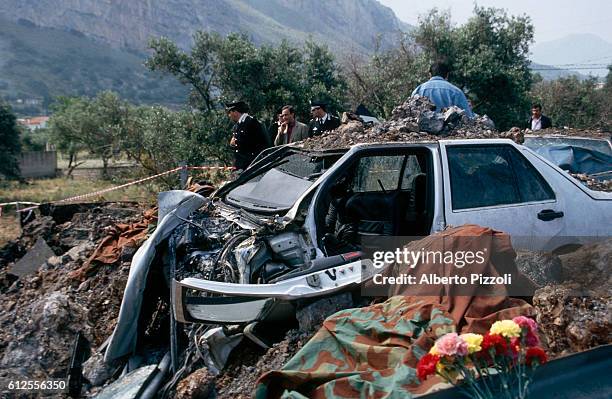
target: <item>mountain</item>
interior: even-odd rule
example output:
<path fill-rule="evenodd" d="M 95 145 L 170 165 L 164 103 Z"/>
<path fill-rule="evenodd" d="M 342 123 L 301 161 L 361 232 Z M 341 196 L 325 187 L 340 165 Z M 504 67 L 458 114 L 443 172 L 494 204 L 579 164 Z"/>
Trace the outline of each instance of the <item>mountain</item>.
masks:
<path fill-rule="evenodd" d="M 572 76 L 576 76 L 580 79 L 586 79 L 586 76 L 579 73 L 580 72 L 558 68 L 556 68 L 550 65 L 539 64 L 537 63 L 531 62 L 530 67 L 533 72 L 538 74 L 545 80 L 554 80 L 560 78 Z"/>
<path fill-rule="evenodd" d="M 95 96 L 99 91 L 112 90 L 134 103 L 147 104 L 162 104 L 173 106 L 184 103 L 188 90 L 172 77 L 163 77 L 156 73 L 149 72 L 143 65 L 144 53 L 113 48 L 105 44 L 95 42 L 76 32 L 47 28 L 40 28 L 24 21 L 17 23 L 0 19 L 0 98 L 8 101 L 19 116 L 47 114 L 49 105 L 55 96 Z"/>
<path fill-rule="evenodd" d="M 362 52 L 374 49 L 377 37 L 381 37 L 382 45 L 389 44 L 394 34 L 410 27 L 398 20 L 392 10 L 373 0 L 209 0 L 203 1 L 177 0 L 1 0 L 0 5 L 0 16 L 13 21 L 24 19 L 38 26 L 79 32 L 88 37 L 118 48 L 145 49 L 150 37 L 165 36 L 175 41 L 183 48 L 190 48 L 193 33 L 198 30 L 214 31 L 223 34 L 240 31 L 248 33 L 256 43 L 273 43 L 283 39 L 300 42 L 309 37 L 327 43 L 334 49 L 349 49 Z"/>
<path fill-rule="evenodd" d="M 581 68 L 579 69 L 574 69 L 584 75 L 605 76 L 607 73 L 605 66 L 612 64 L 612 44 L 603 39 L 598 36 L 591 34 L 574 34 L 552 41 L 540 43 L 532 48 L 532 59 L 535 63 L 558 66 L 562 65 L 564 69 Z M 592 69 L 588 68 L 594 64 L 598 65 Z"/>
<path fill-rule="evenodd" d="M 245 32 L 257 43 L 277 43 L 284 39 L 297 44 L 309 39 L 328 44 L 333 51 L 340 53 L 370 53 L 378 46 L 384 48 L 391 45 L 399 32 L 410 30 L 410 26 L 398 20 L 392 10 L 373 0 L 160 0 L 0 0 L 0 97 L 9 101 L 19 115 L 45 113 L 48 104 L 58 95 L 81 95 L 92 96 L 100 90 L 113 90 L 134 103 L 159 103 L 167 105 L 184 103 L 187 89 L 170 77 L 164 77 L 148 72 L 142 63 L 146 58 L 148 40 L 153 37 L 167 36 L 184 49 L 192 47 L 192 34 L 198 30 L 214 31 L 224 34 L 232 32 Z"/>

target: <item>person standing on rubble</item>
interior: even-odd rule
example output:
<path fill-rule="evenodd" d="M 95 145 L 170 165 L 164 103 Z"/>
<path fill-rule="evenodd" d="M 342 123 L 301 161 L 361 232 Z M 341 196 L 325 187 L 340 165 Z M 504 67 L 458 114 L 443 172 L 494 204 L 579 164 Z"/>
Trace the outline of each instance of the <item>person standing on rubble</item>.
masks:
<path fill-rule="evenodd" d="M 280 125 L 278 129 L 278 132 L 274 140 L 274 144 L 275 146 L 304 140 L 309 137 L 309 128 L 303 123 L 296 120 L 294 107 L 290 105 L 286 105 L 281 109 L 280 118 Z"/>
<path fill-rule="evenodd" d="M 529 121 L 528 127 L 533 131 L 550 128 L 552 127 L 551 119 L 546 116 L 542 114 L 542 106 L 536 103 L 532 105 L 531 111 L 532 115 Z"/>
<path fill-rule="evenodd" d="M 270 146 L 270 142 L 268 137 L 262 126 L 257 119 L 248 114 L 248 105 L 242 101 L 226 104 L 226 111 L 229 117 L 235 124 L 232 130 L 232 137 L 229 144 L 234 150 L 235 155 L 234 167 L 239 170 L 245 170 L 259 153 Z"/>
<path fill-rule="evenodd" d="M 312 118 L 309 123 L 309 137 L 318 136 L 324 132 L 333 130 L 340 126 L 340 119 L 337 117 L 327 113 L 326 108 L 327 104 L 323 102 L 319 101 L 311 101 L 311 112 Z"/>
<path fill-rule="evenodd" d="M 440 113 L 443 108 L 447 108 L 451 106 L 456 106 L 463 109 L 468 117 L 473 118 L 474 114 L 463 91 L 456 86 L 447 81 L 450 73 L 450 67 L 447 61 L 443 60 L 438 60 L 432 64 L 429 71 L 431 78 L 426 82 L 421 84 L 412 92 L 411 97 L 418 95 L 428 97 L 436 106 L 436 111 Z"/>

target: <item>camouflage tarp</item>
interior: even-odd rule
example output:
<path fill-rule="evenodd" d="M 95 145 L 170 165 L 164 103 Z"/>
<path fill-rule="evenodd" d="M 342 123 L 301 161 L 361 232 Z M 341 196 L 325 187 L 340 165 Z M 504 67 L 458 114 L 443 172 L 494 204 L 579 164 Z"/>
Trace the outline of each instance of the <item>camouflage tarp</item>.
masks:
<path fill-rule="evenodd" d="M 428 351 L 438 337 L 453 331 L 484 333 L 495 320 L 508 319 L 520 315 L 533 315 L 533 308 L 523 300 L 500 296 L 417 296 L 395 295 L 384 302 L 361 308 L 341 311 L 329 317 L 314 337 L 281 370 L 268 372 L 259 379 L 255 395 L 256 399 L 273 398 L 374 398 L 381 399 L 410 397 L 414 394 L 427 392 L 442 381 L 432 378 L 419 385 L 415 369 L 419 358 Z M 507 235 L 477 226 L 465 226 L 440 233 L 445 236 L 486 236 L 491 250 L 495 247 L 497 256 L 514 258 L 515 254 Z M 432 249 L 438 241 L 426 239 L 417 244 L 429 242 Z M 490 260 L 482 269 L 491 268 L 494 262 Z"/>

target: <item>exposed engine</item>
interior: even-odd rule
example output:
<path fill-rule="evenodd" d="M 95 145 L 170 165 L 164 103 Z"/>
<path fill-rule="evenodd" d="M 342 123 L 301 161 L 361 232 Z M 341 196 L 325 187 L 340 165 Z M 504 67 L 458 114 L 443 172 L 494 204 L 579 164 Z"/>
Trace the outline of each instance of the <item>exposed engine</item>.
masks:
<path fill-rule="evenodd" d="M 178 279 L 193 277 L 216 281 L 246 284 L 254 284 L 269 283 L 291 271 L 308 267 L 315 256 L 314 248 L 306 242 L 304 234 L 296 231 L 275 232 L 264 227 L 255 232 L 241 228 L 236 224 L 219 217 L 213 217 L 204 213 L 196 213 L 190 217 L 189 221 L 175 231 L 169 242 L 170 252 L 175 263 L 175 275 Z"/>

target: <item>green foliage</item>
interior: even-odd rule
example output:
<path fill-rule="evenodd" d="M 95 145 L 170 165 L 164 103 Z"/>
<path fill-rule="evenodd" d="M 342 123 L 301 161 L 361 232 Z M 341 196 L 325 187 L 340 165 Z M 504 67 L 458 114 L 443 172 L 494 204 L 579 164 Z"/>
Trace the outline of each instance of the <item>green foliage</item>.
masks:
<path fill-rule="evenodd" d="M 533 27 L 528 16 L 508 17 L 505 11 L 500 9 L 475 7 L 475 15 L 463 26 L 457 29 L 456 57 L 454 61 L 454 69 L 457 83 L 468 90 L 468 96 L 473 102 L 475 112 L 489 115 L 500 129 L 506 129 L 521 123 L 524 118 L 525 110 L 529 108 L 529 91 L 532 81 L 529 65 L 529 46 L 533 39 Z"/>
<path fill-rule="evenodd" d="M 23 128 L 20 138 L 21 145 L 22 151 L 44 151 L 46 147 L 46 144 L 49 139 L 48 131 L 45 129 L 38 129 L 33 132 Z"/>
<path fill-rule="evenodd" d="M 528 49 L 533 39 L 533 27 L 527 17 L 510 17 L 501 9 L 475 7 L 474 14 L 464 26 L 452 26 L 449 13 L 434 9 L 421 18 L 415 30 L 400 40 L 396 48 L 382 52 L 377 51 L 367 63 L 352 62 L 347 65 L 351 98 L 363 103 L 382 117 L 388 117 L 394 105 L 403 101 L 417 85 L 427 79 L 428 66 L 436 59 L 445 58 L 453 65 L 449 80 L 465 91 L 473 104 L 475 112 L 489 115 L 501 130 L 521 122 L 529 105 L 528 93 L 532 80 L 529 68 Z"/>
<path fill-rule="evenodd" d="M 612 92 L 609 87 L 597 88 L 597 80 L 593 78 L 581 80 L 574 76 L 562 78 L 552 81 L 543 81 L 536 84 L 532 91 L 533 100 L 543 105 L 543 113 L 551 118 L 554 126 L 566 126 L 576 128 L 601 128 L 607 130 L 612 129 L 612 122 L 610 113 Z"/>
<path fill-rule="evenodd" d="M 55 111 L 49 121 L 50 137 L 51 142 L 56 145 L 57 149 L 66 153 L 69 157 L 70 171 L 72 166 L 76 166 L 76 156 L 80 150 L 86 149 L 92 155 L 97 157 L 103 161 L 103 176 L 107 176 L 107 167 L 110 159 L 121 152 L 119 142 L 124 134 L 130 107 L 128 103 L 122 100 L 114 93 L 106 91 L 100 93 L 94 99 L 82 98 L 60 98 L 58 102 L 54 107 Z"/>
<path fill-rule="evenodd" d="M 391 116 L 393 108 L 406 100 L 413 88 L 423 81 L 427 79 L 427 67 L 420 64 L 417 55 L 407 36 L 403 36 L 396 48 L 384 51 L 377 49 L 373 56 L 366 62 L 357 56 L 353 56 L 347 60 L 344 67 L 347 78 L 349 96 L 351 103 L 351 108 L 355 108 L 361 103 L 377 116 L 385 119 Z"/>
<path fill-rule="evenodd" d="M 232 33 L 225 38 L 215 33 L 197 32 L 194 36 L 194 45 L 189 53 L 182 51 L 172 42 L 164 38 L 151 40 L 150 45 L 154 53 L 147 61 L 146 65 L 152 70 L 170 73 L 192 89 L 191 104 L 204 112 L 220 108 L 226 102 L 241 99 L 249 104 L 251 112 L 263 120 L 272 120 L 280 107 L 287 104 L 294 105 L 303 119 L 308 116 L 308 101 L 312 98 L 328 100 L 332 109 L 339 110 L 344 101 L 345 83 L 341 77 L 333 56 L 327 47 L 308 41 L 301 49 L 284 42 L 276 46 L 265 45 L 258 47 L 245 35 Z"/>
<path fill-rule="evenodd" d="M 19 170 L 18 157 L 21 152 L 20 137 L 20 131 L 16 123 L 16 118 L 8 105 L 0 103 L 0 160 L 0 175 L 10 179 L 16 179 L 20 177 Z"/>
<path fill-rule="evenodd" d="M 159 173 L 176 167 L 183 161 L 190 165 L 201 165 L 209 163 L 217 164 L 219 163 L 228 164 L 230 160 L 229 148 L 227 144 L 227 133 L 231 128 L 225 114 L 219 111 L 206 113 L 185 111 L 174 112 L 162 107 L 140 107 L 132 110 L 121 146 L 128 156 L 136 161 L 143 167 L 153 173 Z"/>

